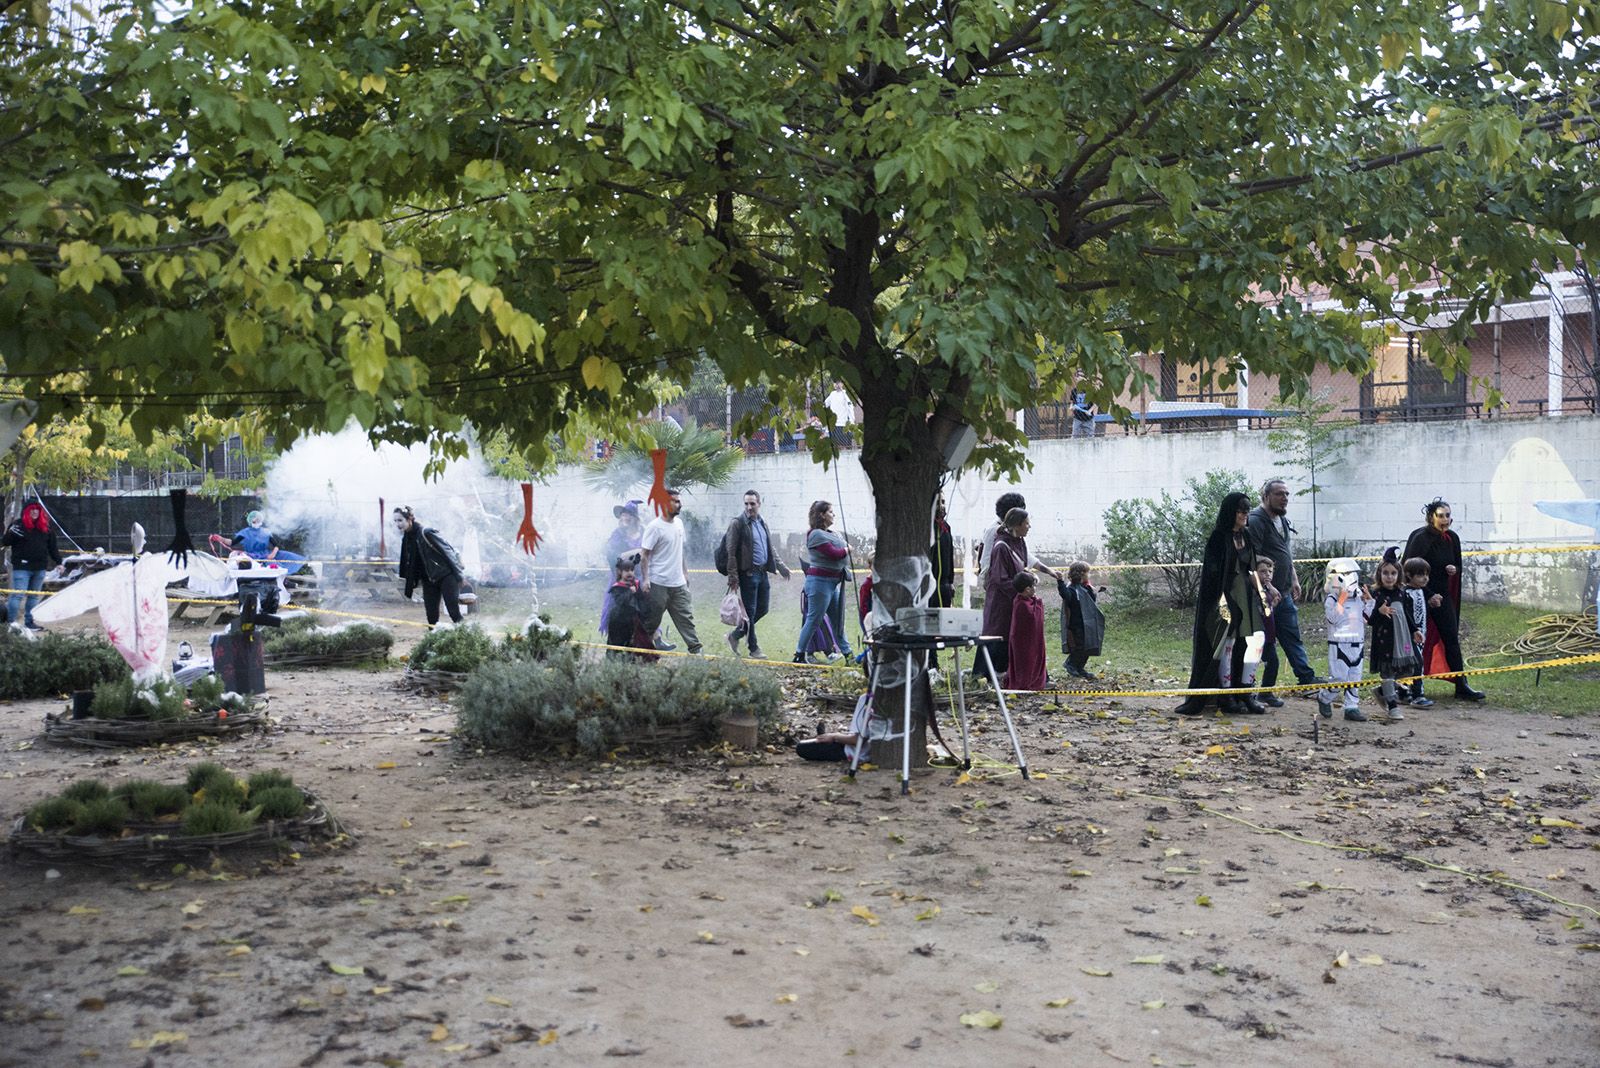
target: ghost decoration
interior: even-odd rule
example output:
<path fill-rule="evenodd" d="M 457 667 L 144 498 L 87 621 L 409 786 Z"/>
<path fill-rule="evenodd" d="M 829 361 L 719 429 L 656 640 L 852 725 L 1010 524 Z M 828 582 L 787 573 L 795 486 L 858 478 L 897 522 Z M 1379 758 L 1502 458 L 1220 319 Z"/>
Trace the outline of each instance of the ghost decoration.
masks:
<path fill-rule="evenodd" d="M 168 607 L 166 588 L 171 583 L 188 577 L 191 591 L 204 597 L 218 594 L 230 585 L 225 563 L 204 554 L 192 553 L 183 564 L 162 553 L 152 553 L 83 578 L 50 598 L 33 612 L 35 620 L 47 623 L 63 621 L 92 610 L 98 610 L 107 638 L 141 681 L 165 674 L 167 667 Z M 143 544 L 143 531 L 135 524 L 133 542 Z"/>
<path fill-rule="evenodd" d="M 1549 500 L 1534 501 L 1534 506 L 1541 512 L 1550 517 L 1588 528 L 1591 533 L 1591 544 L 1600 543 L 1600 500 L 1580 499 L 1555 501 Z M 1600 633 L 1600 591 L 1597 591 L 1596 611 L 1597 615 L 1597 633 Z"/>

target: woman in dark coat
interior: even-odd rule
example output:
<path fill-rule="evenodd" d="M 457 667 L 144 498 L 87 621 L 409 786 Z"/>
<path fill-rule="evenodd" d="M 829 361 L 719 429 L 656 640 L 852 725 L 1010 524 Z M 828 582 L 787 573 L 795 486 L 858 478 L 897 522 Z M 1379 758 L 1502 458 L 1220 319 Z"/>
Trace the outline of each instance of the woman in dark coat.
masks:
<path fill-rule="evenodd" d="M 1250 498 L 1242 492 L 1225 495 L 1204 551 L 1192 643 L 1190 689 L 1210 689 L 1243 684 L 1246 643 L 1242 637 L 1264 628 L 1265 617 L 1254 572 L 1254 547 L 1246 527 Z M 1261 714 L 1266 708 L 1248 695 L 1223 695 L 1216 702 L 1221 712 Z M 1202 695 L 1191 695 L 1174 711 L 1180 715 L 1202 714 L 1212 699 Z M 1229 662 L 1225 682 L 1222 667 L 1224 657 Z"/>
<path fill-rule="evenodd" d="M 1422 662 L 1424 673 L 1465 671 L 1459 640 L 1460 591 L 1462 556 L 1460 538 L 1451 530 L 1452 516 L 1450 505 L 1440 498 L 1423 507 L 1426 524 L 1410 533 L 1403 559 L 1420 558 L 1428 562 L 1430 571 L 1426 590 L 1428 609 Z M 1454 678 L 1455 695 L 1459 700 L 1482 701 L 1486 694 L 1471 687 L 1464 673 Z M 1413 696 L 1423 696 L 1423 687 L 1420 679 L 1412 689 Z"/>
<path fill-rule="evenodd" d="M 983 609 L 982 634 L 1006 639 L 1010 633 L 1013 602 L 1015 595 L 1015 576 L 1027 570 L 1028 548 L 1025 540 L 1031 526 L 1027 512 L 1021 508 L 1012 508 L 1005 515 L 1001 528 L 996 534 L 992 552 L 985 568 L 985 597 Z M 996 673 L 1003 674 L 1009 666 L 1009 652 L 1006 640 L 984 646 Z"/>
<path fill-rule="evenodd" d="M 462 567 L 455 549 L 441 537 L 436 529 L 423 527 L 407 505 L 393 509 L 393 522 L 403 536 L 400 556 L 399 573 L 405 584 L 405 596 L 409 601 L 418 585 L 422 586 L 427 623 L 431 626 L 438 623 L 441 599 L 453 623 L 459 624 L 462 619 L 459 601 Z"/>

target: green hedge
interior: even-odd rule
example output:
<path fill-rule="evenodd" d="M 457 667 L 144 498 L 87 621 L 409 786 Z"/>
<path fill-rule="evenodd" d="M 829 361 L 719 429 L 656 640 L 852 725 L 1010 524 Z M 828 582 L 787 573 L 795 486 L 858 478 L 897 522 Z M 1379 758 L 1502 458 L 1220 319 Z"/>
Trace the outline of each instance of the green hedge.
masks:
<path fill-rule="evenodd" d="M 476 624 L 470 623 L 431 631 L 414 646 L 409 656 L 409 665 L 412 670 L 467 673 L 491 661 L 542 660 L 570 646 L 570 631 L 550 623 L 549 615 L 545 614 L 531 619 L 524 631 L 507 633 L 497 640 Z"/>
<path fill-rule="evenodd" d="M 317 626 L 314 618 L 302 617 L 284 623 L 280 628 L 269 630 L 263 648 L 270 657 L 288 658 L 301 657 L 336 657 L 366 655 L 375 660 L 386 659 L 395 639 L 388 629 L 366 622 L 354 622 L 327 627 Z"/>
<path fill-rule="evenodd" d="M 0 626 L 0 698 L 29 698 L 53 696 L 93 688 L 97 683 L 130 677 L 131 673 L 126 663 L 111 645 L 101 637 L 48 632 L 32 637 L 22 634 L 9 627 Z"/>
<path fill-rule="evenodd" d="M 685 658 L 658 664 L 618 658 L 585 661 L 570 649 L 543 662 L 494 662 L 485 664 L 464 683 L 457 701 L 462 734 L 485 747 L 527 754 L 575 751 L 595 758 L 621 746 L 657 743 L 664 739 L 703 745 L 716 739 L 719 718 L 737 710 L 753 713 L 762 728 L 777 721 L 780 689 L 775 677 L 764 668 L 735 660 Z"/>

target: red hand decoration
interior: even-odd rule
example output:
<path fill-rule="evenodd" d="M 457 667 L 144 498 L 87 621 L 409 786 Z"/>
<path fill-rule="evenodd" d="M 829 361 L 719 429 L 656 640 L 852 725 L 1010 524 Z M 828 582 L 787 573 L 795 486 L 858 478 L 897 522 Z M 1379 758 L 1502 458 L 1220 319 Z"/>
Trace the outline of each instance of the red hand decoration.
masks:
<path fill-rule="evenodd" d="M 654 481 L 647 497 L 659 517 L 668 511 L 670 500 L 665 483 L 666 457 L 666 449 L 657 448 L 649 451 L 654 471 Z"/>
<path fill-rule="evenodd" d="M 532 499 L 533 485 L 528 482 L 522 482 L 521 487 L 524 504 L 524 515 L 515 539 L 530 557 L 535 554 L 536 548 L 542 537 L 535 528 L 532 521 Z"/>

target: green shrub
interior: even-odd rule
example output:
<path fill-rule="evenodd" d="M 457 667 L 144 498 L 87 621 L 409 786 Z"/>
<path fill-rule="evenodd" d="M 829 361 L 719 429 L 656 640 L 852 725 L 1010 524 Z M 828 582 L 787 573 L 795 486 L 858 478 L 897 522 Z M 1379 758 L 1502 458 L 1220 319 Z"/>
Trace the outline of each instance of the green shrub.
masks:
<path fill-rule="evenodd" d="M 219 780 L 223 779 L 232 780 L 233 776 L 222 765 L 209 761 L 205 761 L 190 768 L 186 778 L 186 789 L 191 794 L 196 793 L 207 786 L 214 780 Z"/>
<path fill-rule="evenodd" d="M 100 636 L 83 636 L 50 632 L 31 637 L 7 627 L 0 627 L 0 698 L 28 698 L 45 697 L 92 688 L 98 683 L 131 675 L 127 664 L 111 645 Z"/>
<path fill-rule="evenodd" d="M 620 659 L 583 660 L 570 651 L 541 662 L 488 663 L 466 680 L 458 702 L 462 733 L 486 747 L 528 753 L 575 750 L 593 758 L 630 742 L 649 741 L 652 731 L 664 729 L 691 742 L 708 742 L 716 736 L 720 717 L 732 711 L 751 711 L 763 727 L 776 721 L 780 691 L 775 678 L 764 668 L 735 661 L 689 659 L 667 665 Z"/>
<path fill-rule="evenodd" d="M 224 683 L 220 676 L 214 674 L 201 677 L 190 684 L 187 697 L 194 711 L 213 712 L 220 709 L 232 712 L 242 712 L 248 709 L 248 699 L 242 695 L 228 692 Z"/>
<path fill-rule="evenodd" d="M 133 719 L 157 721 L 175 720 L 183 717 L 189 713 L 182 687 L 170 678 L 159 678 L 149 682 L 136 682 L 131 677 L 99 684 L 95 687 L 91 710 L 92 716 L 108 719 Z"/>
<path fill-rule="evenodd" d="M 465 624 L 431 632 L 418 642 L 410 654 L 410 665 L 413 669 L 461 673 L 470 672 L 493 657 L 496 651 L 494 640 L 476 624 Z"/>
<path fill-rule="evenodd" d="M 106 836 L 119 834 L 125 827 L 129 810 L 120 798 L 108 796 L 82 804 L 69 833 L 75 836 L 88 836 L 93 835 Z"/>
<path fill-rule="evenodd" d="M 251 799 L 255 799 L 260 793 L 275 787 L 294 785 L 292 779 L 288 774 L 275 769 L 256 772 L 251 774 L 248 780 L 248 792 Z"/>
<path fill-rule="evenodd" d="M 530 619 L 523 632 L 505 635 L 498 650 L 504 659 L 525 659 L 542 660 L 547 659 L 558 650 L 570 647 L 571 633 L 568 629 L 552 624 L 549 613 L 540 613 Z"/>
<path fill-rule="evenodd" d="M 181 812 L 190 801 L 190 794 L 180 785 L 161 783 L 148 780 L 133 780 L 117 786 L 112 795 L 122 798 L 127 806 L 130 814 L 137 821 L 148 822 L 162 816 Z"/>
<path fill-rule="evenodd" d="M 1185 494 L 1177 499 L 1164 490 L 1159 497 L 1116 500 L 1104 514 L 1106 548 L 1117 563 L 1151 563 L 1165 565 L 1159 568 L 1175 606 L 1192 607 L 1198 594 L 1200 567 L 1178 565 L 1199 563 L 1223 498 L 1232 491 L 1252 492 L 1244 473 L 1236 470 L 1213 470 L 1198 478 L 1187 478 Z M 1129 607 L 1136 607 L 1147 591 L 1142 581 L 1135 580 L 1118 591 L 1129 599 Z"/>
<path fill-rule="evenodd" d="M 301 616 L 268 633 L 265 642 L 265 652 L 274 657 L 350 656 L 363 655 L 376 660 L 386 659 L 394 640 L 390 630 L 370 623 L 357 621 L 326 627 L 317 626 L 314 619 Z"/>
<path fill-rule="evenodd" d="M 263 790 L 258 794 L 253 791 L 250 798 L 253 807 L 259 810 L 261 816 L 268 819 L 291 819 L 301 815 L 305 807 L 304 794 L 297 788 L 291 785 L 276 785 Z"/>
<path fill-rule="evenodd" d="M 58 796 L 38 803 L 29 810 L 25 822 L 38 831 L 46 833 L 65 830 L 77 821 L 83 807 L 81 803 L 62 796 Z"/>
<path fill-rule="evenodd" d="M 105 799 L 112 794 L 105 784 L 97 780 L 80 780 L 73 783 L 64 790 L 60 796 L 84 804 Z"/>
<path fill-rule="evenodd" d="M 208 800 L 202 803 L 192 805 L 185 811 L 182 826 L 182 833 L 187 836 L 203 836 L 234 833 L 248 829 L 255 823 L 252 818 L 239 810 L 236 805 L 215 800 Z"/>

